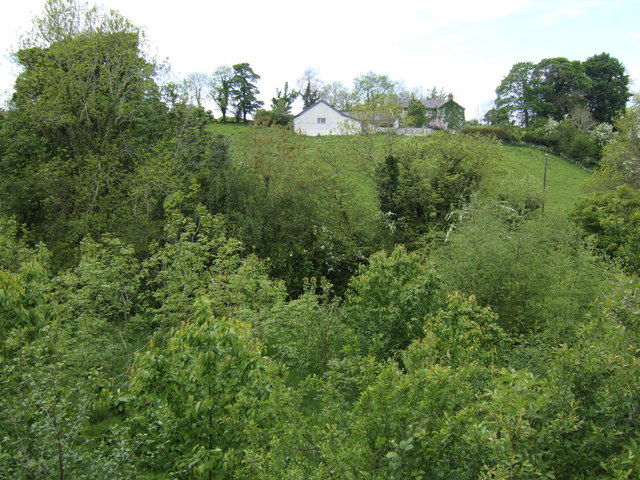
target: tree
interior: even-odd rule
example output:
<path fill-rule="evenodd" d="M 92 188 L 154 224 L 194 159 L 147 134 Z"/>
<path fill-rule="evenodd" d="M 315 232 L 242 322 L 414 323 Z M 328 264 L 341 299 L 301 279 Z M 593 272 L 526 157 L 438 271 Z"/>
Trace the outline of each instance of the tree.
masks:
<path fill-rule="evenodd" d="M 139 447 L 141 459 L 152 459 L 152 463 L 143 466 L 155 471 L 170 472 L 182 478 L 227 478 L 242 468 L 242 462 L 252 448 L 260 430 L 272 413 L 264 404 L 277 386 L 278 380 L 267 362 L 247 325 L 223 318 L 215 318 L 205 297 L 197 299 L 196 311 L 172 331 L 166 350 L 153 346 L 138 357 L 131 376 L 132 415 L 131 422 L 133 433 L 141 438 Z"/>
<path fill-rule="evenodd" d="M 561 218 L 524 219 L 510 207 L 494 203 L 481 206 L 459 222 L 447 242 L 433 255 L 446 287 L 477 296 L 478 303 L 490 306 L 499 316 L 501 326 L 511 335 L 536 335 L 539 340 L 554 342 L 559 338 L 571 339 L 580 323 L 584 321 L 591 303 L 601 288 L 609 270 L 585 246 L 579 232 L 568 222 Z"/>
<path fill-rule="evenodd" d="M 530 62 L 521 62 L 514 65 L 507 76 L 503 80 L 496 90 L 497 98 L 495 102 L 496 107 L 494 119 L 502 117 L 510 120 L 514 119 L 524 127 L 528 127 L 535 113 L 533 87 L 533 80 L 534 64 Z"/>
<path fill-rule="evenodd" d="M 390 94 L 395 94 L 398 84 L 395 82 L 389 79 L 387 75 L 377 74 L 370 72 L 359 76 L 354 79 L 354 96 L 359 102 L 368 103 L 375 101 L 377 97 Z"/>
<path fill-rule="evenodd" d="M 394 242 L 412 246 L 425 233 L 431 229 L 442 228 L 448 224 L 451 218 L 450 212 L 467 202 L 478 189 L 486 176 L 492 161 L 500 156 L 498 143 L 492 138 L 475 138 L 460 134 L 450 134 L 446 132 L 437 132 L 428 138 L 421 136 L 403 138 L 398 143 L 393 154 L 386 157 L 384 164 L 380 164 L 376 171 L 376 185 L 381 207 L 393 227 Z"/>
<path fill-rule="evenodd" d="M 350 110 L 353 106 L 354 101 L 353 97 L 349 91 L 341 82 L 335 81 L 323 86 L 319 97 L 338 110 Z"/>
<path fill-rule="evenodd" d="M 233 68 L 226 66 L 219 66 L 213 74 L 210 85 L 210 95 L 218 107 L 222 115 L 222 119 L 223 123 L 226 123 L 226 115 L 229 107 L 232 103 L 233 98 L 232 95 L 234 72 Z"/>
<path fill-rule="evenodd" d="M 255 111 L 262 106 L 263 102 L 257 99 L 259 91 L 255 83 L 260 79 L 259 75 L 255 73 L 248 63 L 241 63 L 233 66 L 233 70 L 234 74 L 231 81 L 231 97 L 236 110 L 236 115 L 237 119 L 241 118 L 246 123 L 248 115 Z"/>
<path fill-rule="evenodd" d="M 154 163 L 160 155 L 145 155 L 151 148 L 158 154 L 160 142 L 170 131 L 172 124 L 153 77 L 157 67 L 142 56 L 139 31 L 117 13 L 104 14 L 72 3 L 52 0 L 47 4 L 45 17 L 35 24 L 42 26 L 28 46 L 15 53 L 23 70 L 16 81 L 10 107 L 0 128 L 3 155 L 0 159 L 2 208 L 23 223 L 28 223 L 36 236 L 49 242 L 59 267 L 72 259 L 71 251 L 87 233 L 104 233 L 107 229 L 137 225 L 137 234 L 149 226 L 150 216 L 138 215 L 140 211 L 123 206 L 123 200 L 131 191 L 129 181 L 144 162 Z M 51 18 L 54 13 L 62 18 Z"/>
<path fill-rule="evenodd" d="M 420 128 L 424 127 L 426 123 L 427 118 L 426 114 L 427 110 L 423 102 L 418 99 L 414 96 L 412 96 L 406 111 L 406 121 L 407 125 Z"/>
<path fill-rule="evenodd" d="M 142 119 L 149 122 L 158 111 L 158 90 L 152 78 L 156 68 L 140 55 L 138 33 L 128 28 L 114 31 L 88 31 L 51 44 L 45 48 L 35 47 L 20 50 L 15 56 L 24 70 L 17 79 L 11 103 L 14 109 L 19 110 L 29 124 L 49 140 L 52 149 L 67 149 L 76 154 L 100 152 L 115 142 L 128 143 L 138 140 L 142 132 L 138 128 Z"/>
<path fill-rule="evenodd" d="M 110 23 L 121 26 L 124 19 L 115 12 L 106 15 L 95 7 L 90 8 L 86 3 L 82 3 L 75 0 L 46 0 L 44 7 L 44 15 L 33 20 L 33 29 L 22 42 L 22 48 L 37 47 L 45 48 L 55 43 L 74 38 L 83 33 L 100 31 Z M 109 17 L 112 22 L 104 22 Z M 117 26 L 116 30 L 121 30 Z"/>
<path fill-rule="evenodd" d="M 289 91 L 289 85 L 286 81 L 283 90 L 276 89 L 276 97 L 272 97 L 271 110 L 274 123 L 278 125 L 285 125 L 289 124 L 292 118 L 291 111 L 292 104 L 301 93 L 295 90 Z"/>
<path fill-rule="evenodd" d="M 318 77 L 318 72 L 314 69 L 310 68 L 305 70 L 302 76 L 297 81 L 298 90 L 303 101 L 303 108 L 306 109 L 318 101 L 321 97 L 321 92 L 323 87 L 322 82 Z"/>
<path fill-rule="evenodd" d="M 586 95 L 591 87 L 591 79 L 585 75 L 582 65 L 580 61 L 571 61 L 562 57 L 543 59 L 534 67 L 533 74 L 535 80 L 534 87 L 534 94 L 536 98 L 535 108 L 537 116 L 544 117 L 550 117 L 560 121 L 576 107 L 586 104 Z"/>
<path fill-rule="evenodd" d="M 189 93 L 192 100 L 196 103 L 197 107 L 202 107 L 202 103 L 205 93 L 206 86 L 211 82 L 207 74 L 199 72 L 191 72 L 185 80 L 185 84 L 186 88 Z"/>
<path fill-rule="evenodd" d="M 573 61 L 561 57 L 544 59 L 536 64 L 529 62 L 520 62 L 515 64 L 496 90 L 497 119 L 502 120 L 506 118 L 515 121 L 526 128 L 538 119 L 552 118 L 559 121 L 579 108 L 588 107 L 595 120 L 600 122 L 611 121 L 615 113 L 623 108 L 629 96 L 628 85 L 628 77 L 624 72 L 624 67 L 618 60 L 604 53 L 588 58 L 585 62 Z"/>
<path fill-rule="evenodd" d="M 597 176 L 600 180 L 606 179 L 610 182 L 616 184 L 624 183 L 636 189 L 640 189 L 640 96 L 636 96 L 632 107 L 627 108 L 623 114 L 613 122 L 619 134 L 603 148 L 602 169 Z"/>
<path fill-rule="evenodd" d="M 373 354 L 379 359 L 385 359 L 398 353 L 420 336 L 425 318 L 437 308 L 437 295 L 440 285 L 435 273 L 429 264 L 422 262 L 417 254 L 407 252 L 404 247 L 398 246 L 388 255 L 383 252 L 375 254 L 369 258 L 369 264 L 361 267 L 357 275 L 350 282 L 345 306 L 348 321 L 356 333 L 364 354 Z"/>
<path fill-rule="evenodd" d="M 588 58 L 583 64 L 584 73 L 591 79 L 591 86 L 586 95 L 587 104 L 595 120 L 599 122 L 611 122 L 618 113 L 624 110 L 626 103 L 631 95 L 629 91 L 629 77 L 625 73 L 625 68 L 621 62 L 607 53 L 603 53 Z"/>

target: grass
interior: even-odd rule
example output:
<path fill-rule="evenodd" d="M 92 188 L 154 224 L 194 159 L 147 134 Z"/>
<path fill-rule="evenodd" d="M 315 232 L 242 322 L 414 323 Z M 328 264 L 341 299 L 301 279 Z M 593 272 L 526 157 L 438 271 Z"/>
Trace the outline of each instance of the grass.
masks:
<path fill-rule="evenodd" d="M 589 178 L 590 173 L 582 168 L 565 160 L 557 155 L 549 154 L 547 169 L 547 186 L 545 196 L 545 210 L 557 213 L 568 212 L 581 192 L 579 186 Z M 497 182 L 499 186 L 515 178 L 523 179 L 533 188 L 542 190 L 544 171 L 545 151 L 533 146 L 525 146 L 503 145 L 503 157 L 497 166 L 498 170 Z"/>
<path fill-rule="evenodd" d="M 250 125 L 246 125 L 241 123 L 230 122 L 225 124 L 221 123 L 215 123 L 210 125 L 209 128 L 210 131 L 215 134 L 227 136 L 233 136 L 237 134 L 247 130 Z"/>

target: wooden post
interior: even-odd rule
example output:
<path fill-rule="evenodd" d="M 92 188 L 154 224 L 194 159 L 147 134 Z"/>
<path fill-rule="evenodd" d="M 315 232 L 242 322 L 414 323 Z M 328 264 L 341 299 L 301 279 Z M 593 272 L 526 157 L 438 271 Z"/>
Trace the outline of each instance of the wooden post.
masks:
<path fill-rule="evenodd" d="M 548 154 L 545 153 L 544 171 L 543 176 L 543 196 L 541 210 L 541 217 L 544 218 L 544 212 L 545 200 L 546 190 L 547 174 Z"/>

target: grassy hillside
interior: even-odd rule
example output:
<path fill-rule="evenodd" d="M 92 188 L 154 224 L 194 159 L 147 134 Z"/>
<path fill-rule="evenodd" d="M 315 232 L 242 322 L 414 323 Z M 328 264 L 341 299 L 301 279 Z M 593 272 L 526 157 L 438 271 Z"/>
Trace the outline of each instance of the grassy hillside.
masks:
<path fill-rule="evenodd" d="M 364 204 L 376 208 L 376 198 L 372 176 L 372 164 L 366 160 L 367 153 L 371 152 L 374 156 L 379 158 L 384 150 L 387 139 L 380 135 L 373 144 L 368 144 L 366 139 L 355 137 L 329 136 L 319 137 L 302 137 L 291 133 L 291 141 L 301 149 L 305 161 L 312 162 L 332 173 L 337 173 L 349 179 Z M 502 145 L 503 155 L 496 163 L 495 189 L 506 191 L 521 188 L 526 188 L 541 192 L 543 183 L 545 152 L 538 147 L 522 145 Z M 549 154 L 547 170 L 547 188 L 545 196 L 545 211 L 559 213 L 569 211 L 575 200 L 580 194 L 580 185 L 591 175 L 588 171 L 553 154 Z M 213 132 L 232 137 L 232 151 L 234 155 L 242 155 L 246 147 L 247 138 L 254 127 L 234 124 L 216 124 L 211 127 Z"/>
<path fill-rule="evenodd" d="M 555 155 L 549 153 L 547 171 L 547 188 L 545 198 L 546 202 L 545 207 L 548 211 L 561 212 L 570 210 L 575 200 L 580 195 L 580 185 L 590 176 L 589 172 Z M 503 145 L 503 157 L 497 165 L 498 175 L 497 180 L 498 184 L 518 179 L 523 180 L 528 184 L 536 189 L 542 189 L 544 169 L 545 152 L 538 148 L 531 146 L 523 146 Z"/>

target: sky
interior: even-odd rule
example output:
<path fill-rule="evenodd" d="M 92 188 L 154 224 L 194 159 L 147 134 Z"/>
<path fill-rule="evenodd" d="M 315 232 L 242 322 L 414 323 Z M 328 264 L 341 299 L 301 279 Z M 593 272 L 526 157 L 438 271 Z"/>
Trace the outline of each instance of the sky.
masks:
<path fill-rule="evenodd" d="M 292 87 L 307 68 L 314 68 L 325 83 L 339 81 L 351 89 L 355 77 L 370 72 L 385 75 L 411 89 L 429 91 L 434 87 L 454 95 L 456 101 L 466 108 L 466 119 L 481 118 L 494 100 L 496 88 L 515 63 L 525 61 L 537 62 L 544 58 L 559 57 L 582 61 L 604 51 L 624 63 L 631 80 L 631 92 L 640 92 L 640 0 L 398 0 L 394 1 L 328 0 L 317 2 L 294 0 L 213 0 L 205 3 L 200 0 L 103 0 L 89 3 L 116 10 L 146 32 L 149 52 L 158 61 L 168 61 L 173 79 L 182 79 L 192 72 L 212 73 L 219 66 L 248 62 L 261 77 L 258 83 L 261 98 L 268 107 L 270 100 L 286 81 Z M 11 60 L 10 53 L 17 50 L 19 38 L 31 28 L 31 19 L 42 14 L 45 0 L 19 0 L 5 3 L 0 18 L 0 101 L 6 102 L 19 70 Z M 301 109 L 297 104 L 293 114 Z"/>

